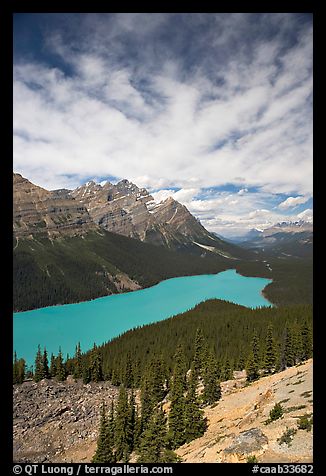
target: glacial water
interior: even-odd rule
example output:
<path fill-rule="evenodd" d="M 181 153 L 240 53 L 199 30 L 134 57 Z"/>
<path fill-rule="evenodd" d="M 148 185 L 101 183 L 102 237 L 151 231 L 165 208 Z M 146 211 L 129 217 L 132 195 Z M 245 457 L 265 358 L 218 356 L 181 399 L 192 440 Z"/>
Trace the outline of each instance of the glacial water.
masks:
<path fill-rule="evenodd" d="M 94 342 L 99 345 L 135 327 L 163 320 L 192 308 L 197 304 L 207 299 L 216 298 L 226 300 L 252 308 L 272 305 L 260 293 L 271 280 L 263 278 L 244 277 L 232 270 L 228 270 L 214 275 L 204 275 L 174 278 L 166 280 L 152 287 L 142 290 L 98 298 L 90 301 L 73 304 L 58 305 L 24 312 L 14 313 L 13 319 L 14 331 L 14 349 L 17 353 L 18 358 L 24 357 L 29 365 L 33 363 L 38 344 L 46 346 L 49 357 L 51 353 L 57 354 L 60 345 L 64 358 L 68 352 L 71 357 L 79 340 L 83 352 L 92 347 Z"/>

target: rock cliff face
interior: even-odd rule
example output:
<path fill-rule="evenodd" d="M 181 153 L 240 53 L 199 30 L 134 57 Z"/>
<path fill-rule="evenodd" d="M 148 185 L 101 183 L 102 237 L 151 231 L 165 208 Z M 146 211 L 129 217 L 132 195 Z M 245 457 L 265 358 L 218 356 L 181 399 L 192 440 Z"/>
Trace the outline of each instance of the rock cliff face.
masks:
<path fill-rule="evenodd" d="M 80 235 L 96 227 L 92 221 L 86 208 L 80 202 L 75 200 L 68 194 L 66 190 L 48 191 L 40 187 L 33 184 L 28 180 L 19 174 L 14 174 L 13 179 L 13 227 L 15 238 L 44 234 L 51 237 L 60 236 L 63 234 L 71 236 Z"/>
<path fill-rule="evenodd" d="M 160 203 L 155 203 L 152 196 L 145 189 L 141 189 L 127 180 L 123 180 L 114 185 L 108 182 L 103 187 L 95 182 L 89 182 L 71 192 L 71 196 L 82 203 L 88 210 L 94 222 L 109 231 L 113 232 L 155 244 L 175 248 L 194 241 L 210 237 L 215 240 L 214 236 L 207 231 L 186 208 L 171 197 Z"/>

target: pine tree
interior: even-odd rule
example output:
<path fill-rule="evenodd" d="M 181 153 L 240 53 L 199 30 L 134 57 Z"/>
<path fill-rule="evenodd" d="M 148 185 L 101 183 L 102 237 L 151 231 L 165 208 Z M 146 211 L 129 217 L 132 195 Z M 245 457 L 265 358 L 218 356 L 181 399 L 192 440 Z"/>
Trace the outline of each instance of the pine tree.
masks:
<path fill-rule="evenodd" d="M 41 381 L 44 377 L 43 357 L 41 352 L 40 345 L 38 345 L 38 348 L 37 353 L 35 359 L 35 364 L 34 381 L 37 382 Z"/>
<path fill-rule="evenodd" d="M 99 434 L 97 442 L 97 448 L 92 460 L 93 463 L 114 463 L 115 459 L 113 451 L 113 447 L 112 436 L 107 419 L 106 412 L 106 407 L 104 402 L 102 403 L 101 412 L 100 425 Z"/>
<path fill-rule="evenodd" d="M 273 328 L 271 324 L 268 327 L 267 331 L 266 344 L 266 349 L 264 365 L 266 373 L 270 373 L 275 370 L 277 357 L 274 339 L 273 334 Z"/>
<path fill-rule="evenodd" d="M 171 404 L 169 416 L 169 429 L 168 436 L 170 448 L 174 449 L 182 445 L 185 441 L 185 399 L 184 395 L 185 387 L 185 376 L 186 372 L 185 367 L 185 360 L 182 346 L 179 345 L 174 358 L 175 364 L 173 375 L 171 393 Z"/>
<path fill-rule="evenodd" d="M 250 351 L 246 367 L 247 379 L 248 381 L 252 381 L 258 379 L 259 377 L 260 360 L 259 355 L 259 347 L 258 338 L 256 332 L 254 331 L 252 340 L 251 345 L 251 351 Z"/>
<path fill-rule="evenodd" d="M 130 454 L 133 451 L 135 443 L 135 438 L 136 424 L 137 418 L 136 409 L 135 396 L 133 391 L 132 391 L 130 396 L 128 406 L 129 404 L 128 412 L 129 410 L 128 422 L 127 431 L 128 429 L 127 436 L 127 440 Z"/>
<path fill-rule="evenodd" d="M 302 361 L 302 357 L 303 351 L 302 346 L 302 342 L 300 330 L 299 331 L 298 327 L 295 327 L 293 333 L 293 344 L 295 355 L 295 362 L 296 364 Z"/>
<path fill-rule="evenodd" d="M 25 372 L 26 364 L 24 359 L 23 358 L 19 359 L 17 359 L 17 355 L 15 351 L 14 355 L 13 372 L 13 384 L 22 384 L 25 378 Z"/>
<path fill-rule="evenodd" d="M 130 411 L 129 409 L 127 392 L 124 386 L 121 384 L 120 388 L 116 411 L 115 422 L 115 434 L 114 436 L 116 452 L 116 457 L 117 461 L 128 462 L 131 451 L 130 442 Z"/>
<path fill-rule="evenodd" d="M 286 328 L 285 341 L 284 355 L 285 365 L 286 367 L 290 367 L 294 365 L 295 365 L 295 352 L 293 338 L 293 334 L 292 330 L 288 324 Z"/>
<path fill-rule="evenodd" d="M 215 356 L 212 350 L 208 353 L 208 358 L 206 364 L 206 369 L 204 375 L 204 390 L 202 398 L 205 404 L 211 404 L 215 402 L 221 398 L 221 389 L 219 379 L 218 364 Z"/>
<path fill-rule="evenodd" d="M 140 396 L 141 404 L 141 414 L 138 431 L 137 430 L 138 437 L 143 432 L 148 424 L 155 405 L 155 400 L 152 389 L 152 382 L 151 369 L 147 368 L 143 377 L 141 387 L 141 398 Z"/>
<path fill-rule="evenodd" d="M 185 439 L 185 442 L 189 442 L 203 435 L 207 428 L 207 421 L 200 407 L 196 393 L 197 385 L 197 378 L 196 373 L 194 370 L 194 366 L 192 366 L 188 387 L 187 395 L 185 401 L 185 408 L 184 417 L 185 431 L 184 435 Z"/>
<path fill-rule="evenodd" d="M 102 381 L 103 379 L 102 366 L 102 358 L 100 352 L 95 343 L 94 344 L 91 354 L 90 370 L 91 380 L 97 382 Z"/>
<path fill-rule="evenodd" d="M 305 321 L 301 327 L 301 340 L 302 356 L 302 360 L 306 360 L 310 358 L 312 355 L 312 339 L 311 330 L 307 323 Z"/>
<path fill-rule="evenodd" d="M 56 359 L 53 353 L 51 353 L 50 363 L 50 367 L 49 372 L 51 378 L 54 378 L 56 375 Z"/>
<path fill-rule="evenodd" d="M 75 360 L 74 365 L 73 375 L 75 380 L 76 380 L 82 377 L 83 372 L 82 357 L 80 342 L 79 341 L 76 347 L 74 359 Z"/>
<path fill-rule="evenodd" d="M 194 344 L 193 370 L 194 374 L 198 377 L 201 373 L 203 368 L 206 357 L 206 343 L 201 329 L 197 328 Z"/>
<path fill-rule="evenodd" d="M 60 346 L 59 351 L 56 361 L 56 376 L 59 382 L 60 381 L 64 381 L 66 378 L 66 372 L 63 360 L 61 349 L 61 347 Z"/>
<path fill-rule="evenodd" d="M 245 368 L 245 358 L 243 350 L 241 350 L 240 355 L 238 360 L 237 369 L 241 371 L 242 370 Z"/>
<path fill-rule="evenodd" d="M 133 386 L 133 372 L 131 358 L 130 353 L 127 353 L 126 359 L 126 363 L 125 365 L 123 382 L 125 387 L 128 388 L 132 388 Z"/>
<path fill-rule="evenodd" d="M 164 412 L 160 405 L 153 413 L 151 417 L 147 428 L 144 432 L 141 439 L 139 450 L 139 456 L 137 462 L 142 463 L 158 463 L 165 462 L 164 459 L 165 454 L 164 452 L 166 445 L 166 420 Z"/>
<path fill-rule="evenodd" d="M 224 365 L 223 372 L 223 381 L 231 380 L 233 377 L 233 368 L 230 363 L 229 358 L 226 358 Z"/>
<path fill-rule="evenodd" d="M 49 378 L 50 376 L 48 361 L 47 352 L 45 347 L 44 346 L 44 350 L 42 358 L 43 372 L 43 378 Z"/>
<path fill-rule="evenodd" d="M 18 368 L 17 363 L 18 361 L 16 351 L 14 353 L 13 371 L 13 384 L 19 383 L 18 382 Z"/>

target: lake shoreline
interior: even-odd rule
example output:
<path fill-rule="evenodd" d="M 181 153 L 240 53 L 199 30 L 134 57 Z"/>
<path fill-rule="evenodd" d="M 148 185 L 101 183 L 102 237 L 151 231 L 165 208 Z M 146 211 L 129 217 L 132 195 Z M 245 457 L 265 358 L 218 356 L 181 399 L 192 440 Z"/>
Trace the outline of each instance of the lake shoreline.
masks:
<path fill-rule="evenodd" d="M 246 278 L 257 278 L 268 279 L 272 282 L 273 280 L 270 278 L 266 278 L 263 276 L 248 276 L 241 273 L 235 268 L 226 268 L 226 269 L 219 271 L 216 273 L 210 273 L 179 276 L 169 278 L 159 281 L 153 285 L 141 287 L 140 289 L 131 290 L 127 290 L 115 293 L 101 295 L 94 298 L 86 299 L 83 300 L 64 303 L 60 303 L 54 304 L 47 306 L 36 308 L 21 310 L 13 310 L 13 314 L 17 315 L 22 314 L 26 312 L 37 311 L 42 309 L 46 309 L 69 305 L 78 304 L 95 301 L 101 299 L 112 296 L 125 295 L 125 294 L 137 292 L 156 287 L 161 283 L 168 281 L 172 279 L 181 279 L 190 277 L 210 275 L 217 275 L 226 271 L 230 271 L 234 270 L 239 275 Z M 264 294 L 265 288 L 270 284 L 269 282 L 261 292 L 262 296 L 273 305 L 266 294 Z"/>

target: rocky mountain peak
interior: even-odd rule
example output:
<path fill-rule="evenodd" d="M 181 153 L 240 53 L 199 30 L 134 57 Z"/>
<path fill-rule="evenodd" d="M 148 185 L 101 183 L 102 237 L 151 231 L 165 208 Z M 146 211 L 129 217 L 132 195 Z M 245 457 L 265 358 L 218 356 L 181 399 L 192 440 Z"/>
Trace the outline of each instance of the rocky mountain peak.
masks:
<path fill-rule="evenodd" d="M 69 191 L 62 189 L 51 191 L 46 190 L 34 184 L 19 174 L 13 174 L 13 227 L 16 238 L 23 236 L 32 236 L 40 234 L 44 234 L 52 237 L 64 235 L 79 235 L 96 228 L 90 217 L 86 208 L 81 203 L 70 196 Z"/>

